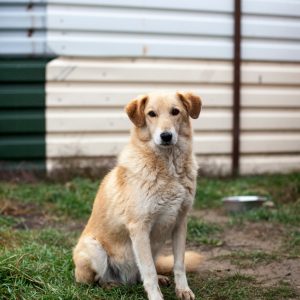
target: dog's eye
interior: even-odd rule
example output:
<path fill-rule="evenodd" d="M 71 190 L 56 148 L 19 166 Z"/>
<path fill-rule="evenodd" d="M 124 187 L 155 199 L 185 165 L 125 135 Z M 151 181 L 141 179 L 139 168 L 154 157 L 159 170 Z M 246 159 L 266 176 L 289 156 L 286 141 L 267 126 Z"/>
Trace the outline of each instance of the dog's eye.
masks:
<path fill-rule="evenodd" d="M 150 117 L 156 117 L 157 116 L 155 112 L 153 111 L 149 111 L 148 114 Z"/>
<path fill-rule="evenodd" d="M 174 116 L 178 115 L 180 111 L 176 108 L 174 108 L 171 110 L 171 114 Z"/>

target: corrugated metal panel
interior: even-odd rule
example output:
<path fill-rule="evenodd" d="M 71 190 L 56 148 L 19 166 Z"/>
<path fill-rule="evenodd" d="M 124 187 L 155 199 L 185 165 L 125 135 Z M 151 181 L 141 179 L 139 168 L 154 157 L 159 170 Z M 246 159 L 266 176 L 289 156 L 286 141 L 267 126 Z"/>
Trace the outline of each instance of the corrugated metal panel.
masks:
<path fill-rule="evenodd" d="M 124 105 L 131 99 L 140 94 L 155 90 L 193 90 L 202 96 L 204 103 L 204 107 L 200 118 L 193 123 L 195 131 L 195 150 L 197 154 L 214 156 L 227 155 L 226 162 L 228 161 L 231 150 L 231 121 L 232 117 L 231 104 L 232 65 L 226 62 L 212 62 L 181 60 L 132 60 L 76 59 L 60 58 L 49 62 L 47 69 L 47 156 L 49 169 L 58 159 L 75 157 L 79 159 L 93 157 L 117 155 L 128 141 L 131 124 L 124 112 Z M 214 161 L 212 156 L 209 161 Z"/>
<path fill-rule="evenodd" d="M 232 58 L 233 46 L 232 42 L 233 26 L 233 20 L 231 14 L 234 1 L 219 1 L 215 4 L 192 0 L 183 2 L 177 1 L 62 1 L 51 1 L 48 7 L 48 43 L 53 52 L 60 55 L 85 56 L 126 57 L 197 58 L 228 59 Z"/>
<path fill-rule="evenodd" d="M 246 0 L 242 2 L 242 57 L 244 60 L 273 61 L 300 61 L 300 5 L 299 1 L 273 0 Z"/>
<path fill-rule="evenodd" d="M 296 132 L 296 133 L 291 132 L 287 133 L 278 132 L 247 133 L 246 132 L 242 134 L 241 141 L 241 153 L 252 154 L 263 153 L 267 154 L 272 153 L 294 153 L 299 152 L 300 146 L 300 133 Z"/>
<path fill-rule="evenodd" d="M 1 5 L 2 4 L 6 4 L 8 3 L 13 4 L 11 3 L 18 4 L 27 4 L 25 5 L 34 4 L 45 4 L 49 1 L 47 0 L 11 0 L 13 1 L 7 0 L 0 0 Z"/>
<path fill-rule="evenodd" d="M 207 62 L 196 60 L 151 60 L 149 59 L 145 60 L 141 59 L 137 60 L 121 59 L 87 59 L 77 58 L 75 59 L 63 57 L 50 62 L 47 69 L 47 79 L 49 82 L 53 81 L 62 82 L 66 81 L 77 82 L 102 82 L 149 83 L 156 83 L 197 84 L 201 83 L 206 84 L 213 84 L 223 83 L 228 84 L 232 83 L 232 78 L 233 74 L 230 62 Z"/>
<path fill-rule="evenodd" d="M 118 108 L 122 108 L 128 103 L 128 99 L 132 99 L 138 95 L 146 93 L 150 91 L 165 90 L 174 91 L 178 87 L 178 83 L 156 83 L 143 82 L 139 83 L 109 82 L 105 82 L 105 84 L 95 84 L 95 82 L 68 82 L 50 81 L 47 85 L 47 102 L 49 107 L 66 107 L 79 107 L 81 108 L 85 106 L 89 107 L 106 109 L 114 107 Z M 201 88 L 197 83 L 184 83 L 179 86 L 184 90 L 196 90 L 205 100 L 205 108 L 218 107 L 231 107 L 232 103 L 232 91 L 231 86 L 227 85 L 215 84 L 211 85 L 207 84 L 201 84 Z M 251 98 L 251 94 L 247 91 L 247 95 Z"/>
<path fill-rule="evenodd" d="M 210 62 L 191 60 L 99 59 L 59 58 L 49 63 L 47 70 L 47 147 L 48 167 L 54 167 L 63 158 L 82 160 L 100 157 L 108 157 L 119 153 L 128 140 L 130 124 L 123 110 L 124 105 L 136 95 L 155 90 L 193 90 L 203 97 L 204 106 L 200 118 L 193 123 L 195 133 L 194 148 L 202 168 L 218 171 L 223 174 L 230 171 L 230 159 L 232 143 L 232 116 L 231 112 L 232 102 L 232 65 L 226 62 Z M 287 154 L 300 153 L 300 136 L 299 65 L 264 63 L 243 63 L 242 68 L 243 87 L 242 92 L 242 113 L 241 118 L 242 134 L 241 138 L 242 164 L 242 172 L 251 172 L 255 170 L 267 170 L 271 162 L 262 163 L 261 157 L 283 157 L 282 166 L 288 168 L 293 165 L 286 160 Z M 250 158 L 256 156 L 251 167 L 249 165 Z"/>
<path fill-rule="evenodd" d="M 45 129 L 44 110 L 38 109 L 33 108 L 24 110 L 15 109 L 15 107 L 12 109 L 2 109 L 0 113 L 0 134 L 6 134 L 13 133 L 17 134 L 24 133 L 44 133 Z"/>
<path fill-rule="evenodd" d="M 16 169 L 21 166 L 25 169 L 41 169 L 45 164 L 45 92 L 44 85 L 46 60 L 9 59 L 0 61 L 0 81 L 1 85 L 0 90 L 0 132 L 1 136 L 0 143 L 0 161 L 1 169 Z"/>
<path fill-rule="evenodd" d="M 45 93 L 44 86 L 40 84 L 34 84 L 31 83 L 27 84 L 3 85 L 0 86 L 0 102 L 1 102 L 0 106 L 3 108 L 23 108 L 28 107 L 43 108 L 45 105 Z M 22 101 L 19 100 L 22 99 Z"/>
<path fill-rule="evenodd" d="M 33 55 L 40 56 L 49 54 L 47 49 L 46 40 L 46 1 L 19 1 L 0 1 L 0 55 L 5 56 L 17 55 L 15 56 Z"/>
<path fill-rule="evenodd" d="M 244 62 L 242 65 L 242 83 L 260 86 L 265 85 L 265 86 L 270 85 L 294 86 L 299 87 L 300 85 L 300 64 L 294 64 L 256 63 L 248 63 Z"/>
<path fill-rule="evenodd" d="M 229 60 L 233 58 L 233 0 L 207 2 L 194 0 L 186 1 L 106 1 L 82 1 L 78 0 L 44 1 L 31 1 L 0 1 L 0 55 L 57 55 L 95 57 L 145 57 L 176 58 L 225 59 Z M 242 56 L 243 60 L 274 61 L 300 61 L 300 8 L 298 1 L 272 0 L 244 0 L 243 4 L 242 31 Z"/>
<path fill-rule="evenodd" d="M 299 171 L 300 165 L 300 155 L 289 154 L 289 155 L 242 155 L 241 158 L 241 169 L 240 171 L 242 175 L 247 174 L 252 174 L 275 173 L 286 173 L 295 171 Z"/>
<path fill-rule="evenodd" d="M 50 172 L 54 170 L 61 169 L 72 168 L 70 169 L 78 168 L 90 168 L 100 170 L 108 170 L 112 168 L 115 164 L 115 159 L 112 157 L 104 157 L 98 156 L 96 157 L 86 157 L 82 158 L 78 157 L 74 158 L 66 158 L 62 159 L 58 158 L 52 158 L 47 160 L 47 170 Z M 224 176 L 230 174 L 231 170 L 231 159 L 229 155 L 221 155 L 217 156 L 211 155 L 213 156 L 198 156 L 197 160 L 200 167 L 199 172 L 217 176 Z"/>
<path fill-rule="evenodd" d="M 142 0 L 85 0 L 83 5 L 90 6 L 95 6 L 100 5 L 104 7 L 119 7 L 138 8 L 153 9 L 176 10 L 196 11 L 221 12 L 227 12 L 225 13 L 233 12 L 233 0 L 215 0 L 212 2 L 206 1 L 188 0 L 184 2 L 180 1 L 168 0 L 163 1 L 157 0 L 148 1 Z M 82 5 L 82 0 L 48 0 L 48 3 L 54 4 L 75 5 Z"/>
<path fill-rule="evenodd" d="M 242 107 L 245 108 L 255 107 L 260 108 L 288 108 L 292 109 L 296 108 L 300 109 L 300 88 L 298 88 L 297 84 L 294 86 L 275 86 L 261 85 L 243 86 L 241 93 Z"/>
<path fill-rule="evenodd" d="M 297 0 L 242 0 L 242 8 L 243 12 L 249 14 L 262 15 L 266 15 L 295 17 L 300 17 L 300 2 Z"/>
<path fill-rule="evenodd" d="M 15 136 L 9 136 L 1 137 L 0 146 L 0 162 L 6 161 L 9 165 L 9 163 L 15 164 L 16 163 L 22 164 L 24 162 L 32 161 L 33 162 L 36 160 L 40 161 L 45 160 L 45 140 L 44 135 L 32 135 L 27 133 L 27 134 L 23 136 L 19 135 Z"/>
<path fill-rule="evenodd" d="M 300 130 L 300 110 L 296 111 L 292 110 L 284 110 L 282 109 L 275 111 L 271 108 L 272 109 L 243 109 L 241 116 L 241 130 L 262 130 L 266 131 L 275 130 Z"/>
<path fill-rule="evenodd" d="M 102 57 L 137 57 L 184 58 L 233 59 L 233 1 L 217 1 L 219 3 L 202 1 L 143 1 L 79 1 L 61 0 L 63 1 L 50 1 L 48 12 L 49 45 L 53 52 L 62 55 Z M 243 60 L 290 61 L 300 61 L 300 23 L 299 4 L 294 1 L 276 0 L 261 1 L 245 0 L 243 4 L 242 31 L 242 56 Z"/>
<path fill-rule="evenodd" d="M 25 84 L 32 83 L 45 83 L 45 66 L 48 60 L 38 58 L 40 59 L 4 59 L 0 60 L 0 81 L 3 82 L 10 83 L 8 82 L 19 83 Z"/>
<path fill-rule="evenodd" d="M 300 169 L 300 91 L 300 65 L 264 63 L 243 63 L 242 68 L 242 78 L 241 103 L 242 107 L 241 120 L 241 127 L 242 131 L 241 138 L 241 173 L 286 172 Z"/>

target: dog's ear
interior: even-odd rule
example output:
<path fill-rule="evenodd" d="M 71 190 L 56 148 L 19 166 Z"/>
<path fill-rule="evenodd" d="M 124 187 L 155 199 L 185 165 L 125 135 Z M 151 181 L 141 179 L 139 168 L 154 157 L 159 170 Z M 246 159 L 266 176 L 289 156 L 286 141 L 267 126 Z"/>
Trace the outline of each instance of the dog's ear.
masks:
<path fill-rule="evenodd" d="M 125 108 L 125 110 L 128 116 L 133 123 L 136 127 L 143 127 L 145 124 L 145 115 L 144 111 L 146 103 L 146 102 L 148 98 L 146 95 L 144 95 L 130 101 Z"/>
<path fill-rule="evenodd" d="M 185 93 L 177 92 L 178 97 L 179 97 L 187 111 L 191 118 L 196 119 L 198 118 L 201 110 L 202 103 L 200 97 L 192 93 Z"/>

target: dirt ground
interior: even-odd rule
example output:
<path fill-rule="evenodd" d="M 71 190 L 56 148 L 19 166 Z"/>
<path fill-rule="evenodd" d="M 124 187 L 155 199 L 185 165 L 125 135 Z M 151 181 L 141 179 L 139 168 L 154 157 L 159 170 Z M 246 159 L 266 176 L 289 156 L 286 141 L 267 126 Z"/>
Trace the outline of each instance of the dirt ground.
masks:
<path fill-rule="evenodd" d="M 227 273 L 233 273 L 240 272 L 247 275 L 255 276 L 256 280 L 263 285 L 269 286 L 281 280 L 287 281 L 300 292 L 300 254 L 296 257 L 292 258 L 284 253 L 281 248 L 283 243 L 285 229 L 282 225 L 264 222 L 254 223 L 247 223 L 240 226 L 235 225 L 231 227 L 227 226 L 229 219 L 221 210 L 203 210 L 201 211 L 194 211 L 193 215 L 200 218 L 205 221 L 209 222 L 213 222 L 223 226 L 224 230 L 220 237 L 223 242 L 222 246 L 216 247 L 199 246 L 198 249 L 203 256 L 203 261 L 199 269 L 200 273 L 210 272 Z M 281 252 L 277 259 L 268 263 L 260 263 L 255 265 L 245 266 L 238 266 L 232 263 L 228 260 L 220 260 L 215 258 L 225 255 L 230 255 L 234 251 L 262 251 L 268 253 L 274 253 Z"/>

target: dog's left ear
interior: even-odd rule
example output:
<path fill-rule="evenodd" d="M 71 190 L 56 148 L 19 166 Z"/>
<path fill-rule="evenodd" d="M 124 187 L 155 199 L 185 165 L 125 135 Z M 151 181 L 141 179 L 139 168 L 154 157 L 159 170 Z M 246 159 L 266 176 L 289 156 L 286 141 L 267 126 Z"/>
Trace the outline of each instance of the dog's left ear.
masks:
<path fill-rule="evenodd" d="M 178 97 L 179 97 L 186 109 L 191 118 L 196 119 L 198 118 L 201 110 L 202 103 L 200 97 L 192 93 L 183 93 L 177 92 Z"/>
<path fill-rule="evenodd" d="M 145 124 L 145 115 L 144 111 L 146 103 L 148 97 L 145 95 L 144 95 L 130 101 L 125 108 L 125 110 L 127 114 L 130 119 L 134 124 L 137 127 L 143 127 Z"/>

